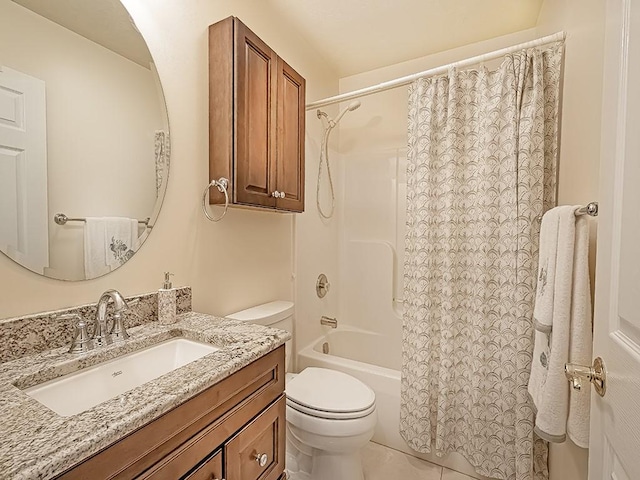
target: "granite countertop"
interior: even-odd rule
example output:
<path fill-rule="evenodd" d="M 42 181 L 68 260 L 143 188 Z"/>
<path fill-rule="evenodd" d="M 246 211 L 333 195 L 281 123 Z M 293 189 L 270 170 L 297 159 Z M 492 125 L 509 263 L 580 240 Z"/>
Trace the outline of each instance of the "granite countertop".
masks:
<path fill-rule="evenodd" d="M 179 314 L 177 324 L 161 325 L 155 322 L 129 329 L 130 339 L 125 342 L 94 350 L 84 356 L 66 353 L 67 348 L 60 348 L 6 362 L 0 368 L 0 479 L 20 479 L 51 478 L 156 418 L 285 343 L 290 337 L 289 332 L 193 312 Z M 163 341 L 178 336 L 213 344 L 221 349 L 77 415 L 61 417 L 20 390 L 40 383 Z M 69 392 L 69 395 L 81 395 L 83 392 Z"/>

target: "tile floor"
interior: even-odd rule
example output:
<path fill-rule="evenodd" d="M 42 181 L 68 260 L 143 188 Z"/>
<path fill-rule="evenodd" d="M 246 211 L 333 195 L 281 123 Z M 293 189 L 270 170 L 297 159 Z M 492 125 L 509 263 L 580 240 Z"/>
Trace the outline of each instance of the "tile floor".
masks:
<path fill-rule="evenodd" d="M 363 449 L 362 457 L 365 480 L 474 480 L 473 478 L 454 471 L 419 459 L 378 444 L 371 442 Z"/>

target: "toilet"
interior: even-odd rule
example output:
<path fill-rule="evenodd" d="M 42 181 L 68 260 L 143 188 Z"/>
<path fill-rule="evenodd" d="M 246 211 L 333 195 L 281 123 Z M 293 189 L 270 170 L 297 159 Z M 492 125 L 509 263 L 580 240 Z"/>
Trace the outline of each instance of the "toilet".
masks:
<path fill-rule="evenodd" d="M 342 372 L 323 368 L 308 367 L 299 374 L 286 373 L 286 398 L 287 443 L 286 466 L 290 480 L 364 480 L 360 455 L 361 448 L 372 438 L 377 419 L 374 391 L 359 380 Z M 293 302 L 275 301 L 231 314 L 226 318 L 279 328 L 293 333 Z M 291 340 L 285 344 L 285 365 L 288 373 L 291 360 Z"/>

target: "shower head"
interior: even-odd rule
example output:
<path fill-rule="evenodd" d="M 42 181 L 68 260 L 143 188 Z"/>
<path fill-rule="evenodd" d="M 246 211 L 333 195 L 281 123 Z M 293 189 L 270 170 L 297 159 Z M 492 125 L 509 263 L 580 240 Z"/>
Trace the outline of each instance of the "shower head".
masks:
<path fill-rule="evenodd" d="M 361 102 L 358 100 L 356 100 L 348 105 L 347 109 L 350 111 L 354 111 L 355 110 L 361 106 Z"/>
<path fill-rule="evenodd" d="M 320 110 L 317 110 L 317 116 L 319 120 L 324 116 L 328 124 L 328 131 L 334 128 L 340 121 L 345 114 L 349 111 L 353 111 L 357 109 L 361 106 L 361 102 L 358 100 L 352 102 L 345 108 L 339 113 L 335 120 L 330 118 L 326 113 Z"/>
<path fill-rule="evenodd" d="M 353 102 L 352 102 L 345 108 L 341 111 L 333 122 L 333 123 L 332 127 L 338 124 L 339 122 L 345 114 L 349 111 L 353 111 L 360 107 L 361 106 L 361 102 L 357 100 Z"/>

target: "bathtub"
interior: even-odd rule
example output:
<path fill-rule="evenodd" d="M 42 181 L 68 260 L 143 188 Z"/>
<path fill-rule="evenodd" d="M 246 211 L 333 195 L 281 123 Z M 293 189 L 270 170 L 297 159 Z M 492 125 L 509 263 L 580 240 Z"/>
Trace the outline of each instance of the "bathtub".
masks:
<path fill-rule="evenodd" d="M 456 453 L 441 457 L 431 454 L 418 453 L 409 448 L 399 433 L 400 403 L 400 390 L 401 346 L 400 339 L 390 339 L 380 334 L 355 328 L 340 326 L 301 350 L 298 354 L 297 363 L 299 372 L 308 367 L 317 367 L 333 369 L 349 374 L 365 383 L 375 391 L 378 417 L 378 421 L 372 441 L 476 478 L 481 478 L 474 471 L 472 467 L 463 457 Z M 323 353 L 323 349 L 328 349 L 328 353 Z"/>

